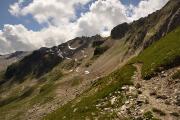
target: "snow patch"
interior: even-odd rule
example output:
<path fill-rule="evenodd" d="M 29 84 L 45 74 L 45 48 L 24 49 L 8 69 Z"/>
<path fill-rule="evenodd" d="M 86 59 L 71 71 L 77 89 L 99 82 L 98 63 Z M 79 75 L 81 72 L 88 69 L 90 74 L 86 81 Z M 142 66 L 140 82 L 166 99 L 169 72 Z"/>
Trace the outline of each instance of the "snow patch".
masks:
<path fill-rule="evenodd" d="M 71 58 L 65 57 L 67 60 L 73 60 Z"/>
<path fill-rule="evenodd" d="M 68 48 L 71 50 L 76 50 L 78 48 L 72 48 L 68 43 Z"/>

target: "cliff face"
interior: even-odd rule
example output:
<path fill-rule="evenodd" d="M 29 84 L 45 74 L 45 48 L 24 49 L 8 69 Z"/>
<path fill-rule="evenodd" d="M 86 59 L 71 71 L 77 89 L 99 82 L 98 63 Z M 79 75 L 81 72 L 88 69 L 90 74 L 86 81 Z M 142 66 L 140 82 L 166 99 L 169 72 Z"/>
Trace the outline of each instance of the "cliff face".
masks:
<path fill-rule="evenodd" d="M 121 24 L 112 29 L 111 33 L 111 37 L 114 39 L 118 39 L 119 37 L 119 39 L 123 37 L 124 37 L 124 36 L 130 29 L 130 25 L 129 27 L 128 23 L 125 23 Z"/>
<path fill-rule="evenodd" d="M 121 39 L 123 35 L 124 36 L 126 37 L 126 41 L 129 42 L 130 45 L 129 52 L 131 52 L 139 48 L 142 49 L 146 48 L 150 45 L 155 41 L 159 40 L 159 39 L 167 34 L 176 28 L 180 25 L 180 1 L 178 0 L 170 0 L 162 9 L 157 11 L 146 17 L 133 22 L 128 25 L 125 23 L 122 24 L 117 26 L 112 30 L 111 34 L 112 38 Z"/>

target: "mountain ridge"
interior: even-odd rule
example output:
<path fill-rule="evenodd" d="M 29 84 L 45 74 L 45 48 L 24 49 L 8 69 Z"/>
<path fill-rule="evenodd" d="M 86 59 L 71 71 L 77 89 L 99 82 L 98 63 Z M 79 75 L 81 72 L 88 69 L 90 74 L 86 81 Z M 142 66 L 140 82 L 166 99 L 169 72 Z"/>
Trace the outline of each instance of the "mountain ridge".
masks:
<path fill-rule="evenodd" d="M 152 120 L 159 119 L 166 120 L 166 118 L 175 120 L 179 118 L 178 109 L 180 100 L 178 92 L 180 87 L 179 80 L 179 67 L 180 55 L 179 46 L 180 38 L 179 34 L 180 30 L 180 1 L 174 0 L 170 0 L 162 9 L 147 16 L 131 23 L 123 23 L 113 28 L 111 32 L 111 36 L 104 38 L 99 35 L 88 37 L 78 37 L 62 44 L 49 48 L 44 47 L 34 51 L 11 65 L 7 69 L 4 73 L 0 74 L 0 112 L 0 119 L 20 119 L 37 120 L 41 119 L 46 120 L 73 119 L 77 120 L 84 119 L 132 119 L 141 120 L 145 119 Z M 158 103 L 162 108 L 157 108 Z M 18 55 L 18 52 L 10 57 Z"/>

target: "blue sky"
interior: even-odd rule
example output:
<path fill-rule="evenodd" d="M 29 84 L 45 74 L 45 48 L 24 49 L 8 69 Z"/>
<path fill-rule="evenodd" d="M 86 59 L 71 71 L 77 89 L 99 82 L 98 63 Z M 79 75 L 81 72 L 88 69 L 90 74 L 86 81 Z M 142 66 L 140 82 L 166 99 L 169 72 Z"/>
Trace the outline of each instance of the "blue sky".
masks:
<path fill-rule="evenodd" d="M 24 16 L 18 17 L 16 17 L 10 14 L 8 10 L 10 5 L 18 1 L 19 0 L 0 0 L 0 13 L 1 11 L 0 20 L 0 29 L 2 29 L 5 23 L 6 24 L 13 24 L 11 25 L 19 24 L 23 24 L 26 28 L 37 31 L 37 30 L 41 30 L 39 29 L 43 28 L 43 26 L 39 24 L 33 19 L 31 15 Z M 28 2 L 24 2 L 24 5 L 30 4 L 28 3 L 32 1 L 30 0 L 25 0 Z"/>
<path fill-rule="evenodd" d="M 131 4 L 135 5 L 139 5 L 137 4 L 142 0 L 120 0 L 123 4 L 127 5 Z"/>
<path fill-rule="evenodd" d="M 37 31 L 43 28 L 44 27 L 46 26 L 41 24 L 40 24 L 32 18 L 32 15 L 23 16 L 19 17 L 16 17 L 10 14 L 8 10 L 10 5 L 18 1 L 19 0 L 0 0 L 0 9 L 1 13 L 0 18 L 0 29 L 2 29 L 5 23 L 6 24 L 13 24 L 11 25 L 18 24 L 23 24 L 27 29 Z M 81 6 L 77 6 L 76 9 L 77 12 L 76 13 L 77 17 L 80 17 L 81 13 L 85 13 L 90 10 L 88 9 L 90 4 L 91 4 L 95 1 L 97 0 L 92 0 L 92 1 L 88 3 L 84 6 L 83 7 Z M 139 0 L 119 0 L 125 5 L 130 5 L 128 4 L 139 5 L 137 4 L 141 1 Z M 24 5 L 24 6 L 29 4 L 32 0 L 26 0 L 23 5 Z"/>

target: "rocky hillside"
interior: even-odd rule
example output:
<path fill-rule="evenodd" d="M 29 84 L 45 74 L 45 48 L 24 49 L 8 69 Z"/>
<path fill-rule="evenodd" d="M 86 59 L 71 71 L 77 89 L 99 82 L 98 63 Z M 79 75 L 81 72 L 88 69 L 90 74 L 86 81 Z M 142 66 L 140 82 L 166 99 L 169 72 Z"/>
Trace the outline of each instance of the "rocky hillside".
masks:
<path fill-rule="evenodd" d="M 135 21 L 129 24 L 125 23 L 122 24 L 117 26 L 112 30 L 111 34 L 112 38 L 119 39 L 126 37 L 125 38 L 127 43 L 128 41 L 130 45 L 129 48 L 129 52 L 133 54 L 135 50 L 139 49 L 141 50 L 148 47 L 150 45 L 155 41 L 159 40 L 159 39 L 167 34 L 173 30 L 180 25 L 180 10 L 179 5 L 180 7 L 180 1 L 176 0 L 172 0 L 166 4 L 162 9 L 155 12 L 151 14 L 144 18 L 141 18 L 137 21 Z"/>
<path fill-rule="evenodd" d="M 180 32 L 180 27 L 179 27 L 172 32 L 143 51 L 143 52 L 126 63 L 126 65 L 115 71 L 109 75 L 99 79 L 95 81 L 89 89 L 83 94 L 54 112 L 48 115 L 45 119 L 49 120 L 68 119 L 125 119 L 134 119 L 141 120 L 148 119 L 152 120 L 156 119 L 171 120 L 179 120 L 179 101 L 180 103 L 179 95 L 180 87 L 179 76 L 180 64 L 179 60 L 180 52 L 179 46 L 180 42 L 179 36 Z M 144 80 L 149 72 L 151 76 L 150 76 L 148 81 Z M 165 67 L 171 63 L 172 67 Z M 173 60 L 175 57 L 179 61 Z M 153 75 L 150 73 L 154 73 Z"/>
<path fill-rule="evenodd" d="M 47 73 L 60 63 L 70 61 L 79 64 L 76 66 L 78 66 L 82 63 L 84 59 L 88 57 L 92 58 L 94 56 L 98 57 L 98 55 L 102 54 L 109 48 L 108 45 L 102 45 L 105 41 L 105 39 L 98 35 L 91 37 L 79 37 L 62 44 L 58 46 L 55 46 L 51 48 L 40 48 L 40 49 L 33 52 L 31 54 L 20 61 L 9 66 L 6 71 L 5 76 L 8 80 L 12 78 L 20 80 L 20 79 L 24 79 L 26 76 L 31 75 L 37 78 Z M 71 69 L 73 66 L 67 66 L 68 68 L 66 69 Z M 93 52 L 94 50 L 94 54 L 92 54 Z"/>
<path fill-rule="evenodd" d="M 9 55 L 6 59 L 11 59 L 18 56 L 18 61 L 7 67 L 5 73 L 0 73 L 0 119 L 5 120 L 38 120 L 42 119 L 49 120 L 60 120 L 64 119 L 71 120 L 86 120 L 117 119 L 154 120 L 158 119 L 167 120 L 176 120 L 180 119 L 179 109 L 180 95 L 179 91 L 180 85 L 180 76 L 179 72 L 180 60 L 180 1 L 176 0 L 171 0 L 161 9 L 146 17 L 130 23 L 124 23 L 117 26 L 111 31 L 111 37 L 104 38 L 98 35 L 90 37 L 78 37 L 60 45 L 49 48 L 42 48 L 31 53 L 25 57 L 21 57 L 21 53 Z"/>

